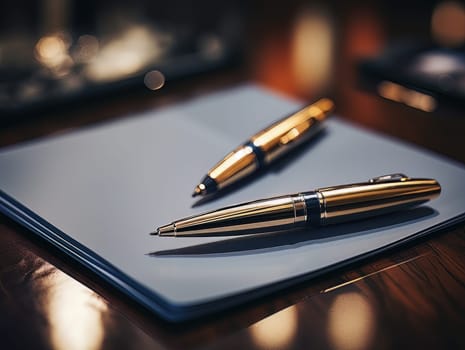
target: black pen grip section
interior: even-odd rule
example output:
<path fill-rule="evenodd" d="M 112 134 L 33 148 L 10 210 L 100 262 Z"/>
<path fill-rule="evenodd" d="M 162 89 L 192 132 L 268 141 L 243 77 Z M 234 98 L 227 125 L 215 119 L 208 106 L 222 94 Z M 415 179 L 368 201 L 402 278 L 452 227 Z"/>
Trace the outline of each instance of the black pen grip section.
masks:
<path fill-rule="evenodd" d="M 217 182 L 208 175 L 203 178 L 202 183 L 205 186 L 207 193 L 213 193 L 217 191 L 218 190 L 218 186 Z"/>
<path fill-rule="evenodd" d="M 256 157 L 256 159 L 257 167 L 260 168 L 264 167 L 266 165 L 265 158 L 265 153 L 260 147 L 256 146 L 253 142 L 249 141 L 242 146 L 246 147 L 250 147 L 255 155 Z"/>
<path fill-rule="evenodd" d="M 305 192 L 307 193 L 302 193 L 306 206 L 307 213 L 307 217 L 306 222 L 311 225 L 314 226 L 320 226 L 321 224 L 321 211 L 319 199 L 316 193 L 317 192 Z"/>

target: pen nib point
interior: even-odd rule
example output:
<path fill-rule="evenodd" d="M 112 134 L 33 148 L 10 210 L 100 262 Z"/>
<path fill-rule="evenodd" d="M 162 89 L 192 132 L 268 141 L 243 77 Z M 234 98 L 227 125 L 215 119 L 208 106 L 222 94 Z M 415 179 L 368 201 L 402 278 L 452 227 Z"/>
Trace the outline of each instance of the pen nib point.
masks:
<path fill-rule="evenodd" d="M 167 224 L 169 225 L 162 226 L 157 229 L 157 235 L 160 236 L 175 236 L 176 234 L 176 229 L 174 224 Z"/>
<path fill-rule="evenodd" d="M 202 183 L 198 185 L 197 185 L 192 195 L 192 197 L 195 197 L 199 195 L 205 195 L 206 193 L 206 186 Z"/>

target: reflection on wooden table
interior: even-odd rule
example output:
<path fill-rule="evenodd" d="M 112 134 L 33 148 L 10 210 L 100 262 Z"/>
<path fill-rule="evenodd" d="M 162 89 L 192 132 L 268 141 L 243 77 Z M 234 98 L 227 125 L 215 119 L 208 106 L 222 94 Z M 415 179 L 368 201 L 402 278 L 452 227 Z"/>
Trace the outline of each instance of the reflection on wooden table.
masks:
<path fill-rule="evenodd" d="M 181 325 L 169 325 L 143 310 L 58 255 L 51 253 L 39 243 L 28 239 L 26 231 L 3 219 L 0 239 L 2 266 L 0 271 L 1 299 L 2 320 L 2 343 L 9 348 L 97 349 L 104 348 L 230 348 L 281 349 L 306 347 L 309 343 L 318 348 L 349 349 L 394 348 L 411 346 L 446 348 L 463 346 L 465 341 L 459 331 L 463 327 L 465 263 L 463 256 L 465 245 L 465 232 L 462 226 L 446 233 L 440 233 L 392 254 L 385 254 L 378 258 L 303 284 L 228 312 Z"/>

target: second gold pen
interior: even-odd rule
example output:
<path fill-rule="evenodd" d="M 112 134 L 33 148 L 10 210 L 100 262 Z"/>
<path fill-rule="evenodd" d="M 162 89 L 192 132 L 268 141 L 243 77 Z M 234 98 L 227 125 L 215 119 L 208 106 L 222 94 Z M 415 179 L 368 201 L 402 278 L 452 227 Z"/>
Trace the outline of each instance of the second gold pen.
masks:
<path fill-rule="evenodd" d="M 208 172 L 199 185 L 197 185 L 192 196 L 212 194 L 242 179 L 279 158 L 293 149 L 311 138 L 322 129 L 322 122 L 334 108 L 334 103 L 328 99 L 321 99 L 316 102 L 274 123 L 253 136 L 246 142 L 228 154 Z"/>

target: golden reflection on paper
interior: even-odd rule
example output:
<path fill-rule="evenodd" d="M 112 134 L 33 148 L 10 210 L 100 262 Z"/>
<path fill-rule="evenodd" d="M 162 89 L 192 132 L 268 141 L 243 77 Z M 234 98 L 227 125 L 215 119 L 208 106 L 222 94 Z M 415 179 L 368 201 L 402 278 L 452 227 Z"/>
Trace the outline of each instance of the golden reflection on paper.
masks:
<path fill-rule="evenodd" d="M 249 328 L 250 334 L 255 345 L 260 348 L 265 349 L 285 349 L 290 347 L 297 332 L 298 320 L 298 315 L 296 307 L 292 306 L 258 322 Z"/>
<path fill-rule="evenodd" d="M 363 296 L 357 293 L 345 293 L 337 297 L 330 308 L 328 318 L 328 336 L 329 340 L 335 349 L 340 350 L 356 350 L 369 349 L 372 347 L 373 333 L 375 329 L 375 323 L 374 313 L 371 306 Z"/>

